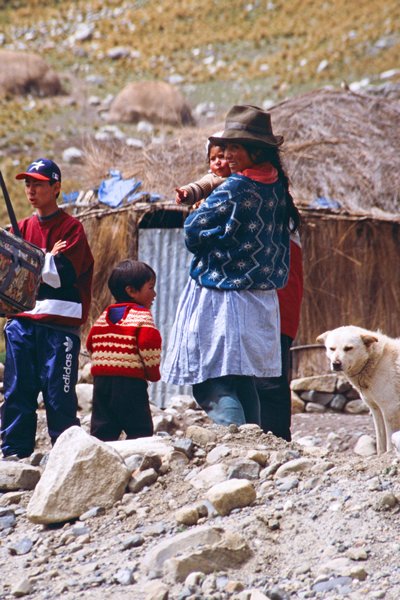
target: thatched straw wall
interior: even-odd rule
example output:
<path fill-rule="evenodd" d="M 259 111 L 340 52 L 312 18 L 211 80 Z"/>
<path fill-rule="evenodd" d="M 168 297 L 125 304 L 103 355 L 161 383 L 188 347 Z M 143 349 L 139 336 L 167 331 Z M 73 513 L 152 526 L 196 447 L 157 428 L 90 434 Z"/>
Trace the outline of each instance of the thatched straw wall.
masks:
<path fill-rule="evenodd" d="M 307 205 L 320 195 L 340 201 L 344 210 L 381 216 L 383 211 L 397 213 L 400 191 L 400 102 L 375 95 L 358 94 L 342 90 L 318 90 L 283 102 L 270 109 L 274 132 L 284 135 L 285 141 L 282 147 L 282 155 L 292 186 L 293 193 L 298 204 Z M 106 177 L 110 168 L 119 169 L 125 177 L 135 176 L 143 182 L 143 190 L 163 194 L 166 199 L 174 199 L 174 188 L 189 182 L 206 172 L 205 142 L 208 136 L 223 127 L 223 121 L 202 128 L 177 130 L 173 138 L 161 143 L 155 143 L 142 150 L 128 148 L 120 143 L 108 144 L 88 144 L 85 157 L 85 176 L 89 186 L 97 186 L 100 180 Z"/>
<path fill-rule="evenodd" d="M 92 302 L 88 320 L 83 330 L 84 338 L 93 322 L 112 300 L 107 283 L 113 267 L 119 262 L 129 257 L 136 259 L 138 255 L 138 247 L 139 227 L 143 219 L 147 219 L 152 215 L 159 214 L 162 221 L 162 215 L 173 213 L 179 213 L 182 223 L 188 208 L 186 208 L 160 202 L 156 203 L 131 205 L 117 209 L 109 209 L 95 206 L 91 209 L 75 214 L 83 224 L 95 261 L 92 294 Z M 160 222 L 155 226 L 160 227 Z M 177 252 L 181 251 L 177 247 Z"/>
<path fill-rule="evenodd" d="M 201 177 L 208 169 L 206 158 L 205 143 L 210 132 L 197 128 L 185 128 L 177 130 L 175 139 L 169 139 L 163 143 L 154 143 L 142 149 L 129 148 L 119 142 L 109 142 L 101 144 L 97 142 L 87 142 L 85 148 L 85 178 L 89 187 L 96 187 L 102 179 L 107 177 L 110 169 L 118 169 L 122 174 L 124 178 L 134 177 L 142 182 L 142 189 L 148 192 L 160 194 L 171 201 L 175 195 L 175 188 Z M 216 130 L 212 128 L 211 133 Z"/>
<path fill-rule="evenodd" d="M 383 211 L 396 213 L 400 195 L 400 103 L 386 98 L 337 90 L 321 90 L 285 101 L 271 109 L 274 130 L 285 135 L 284 152 L 285 162 L 295 196 L 299 203 L 308 203 L 320 195 L 340 201 L 344 209 L 359 213 L 379 214 Z"/>
<path fill-rule="evenodd" d="M 357 325 L 370 329 L 379 329 L 392 336 L 400 336 L 400 271 L 397 267 L 400 242 L 400 221 L 381 220 L 364 217 L 325 214 L 309 211 L 303 211 L 302 240 L 304 261 L 305 291 L 301 319 L 301 325 L 295 344 L 314 344 L 316 336 L 326 330 L 347 324 Z"/>
<path fill-rule="evenodd" d="M 398 102 L 375 96 L 356 94 L 342 90 L 320 90 L 284 102 L 271 109 L 274 132 L 284 134 L 283 157 L 297 203 L 304 208 L 302 234 L 304 254 L 305 292 L 301 326 L 296 344 L 312 344 L 317 335 L 326 329 L 349 323 L 361 325 L 370 329 L 380 328 L 390 335 L 400 335 L 397 314 L 400 280 L 396 267 L 400 233 L 397 215 L 400 190 L 400 106 Z M 205 128 L 178 131 L 174 138 L 161 144 L 153 144 L 144 150 L 130 149 L 119 143 L 102 146 L 98 144 L 87 147 L 85 170 L 89 187 L 98 185 L 111 168 L 119 169 L 126 178 L 134 176 L 142 181 L 144 191 L 162 194 L 167 201 L 173 202 L 175 187 L 193 180 L 205 172 L 205 141 L 208 136 L 221 128 L 221 122 Z M 106 301 L 104 287 L 111 265 L 127 255 L 135 256 L 133 222 L 129 226 L 116 211 L 113 218 L 84 225 L 92 230 L 89 236 L 97 261 L 93 312 Z M 305 208 L 319 195 L 339 201 L 343 208 L 338 214 L 310 211 Z"/>
<path fill-rule="evenodd" d="M 337 215 L 302 208 L 303 220 L 301 234 L 303 248 L 305 288 L 300 327 L 295 345 L 313 344 L 317 336 L 325 330 L 346 324 L 354 324 L 370 329 L 380 329 L 392 336 L 400 336 L 400 302 L 399 298 L 400 282 L 400 270 L 396 268 L 398 252 L 400 245 L 400 221 L 380 219 L 365 216 L 347 215 Z M 83 222 L 96 262 L 93 292 L 93 301 L 87 328 L 111 299 L 106 283 L 114 265 L 127 256 L 137 258 L 138 228 L 142 219 L 146 216 L 165 209 L 176 210 L 176 206 L 163 203 L 157 203 L 118 210 L 96 210 L 80 217 Z M 182 248 L 176 248 L 176 252 L 180 252 Z"/>
<path fill-rule="evenodd" d="M 95 265 L 91 307 L 87 324 L 84 329 L 84 336 L 94 321 L 111 300 L 111 296 L 107 284 L 108 279 L 114 266 L 120 261 L 128 257 L 136 257 L 137 251 L 137 238 L 136 213 L 127 210 L 115 211 L 99 211 L 79 216 L 84 226 L 95 261 Z"/>

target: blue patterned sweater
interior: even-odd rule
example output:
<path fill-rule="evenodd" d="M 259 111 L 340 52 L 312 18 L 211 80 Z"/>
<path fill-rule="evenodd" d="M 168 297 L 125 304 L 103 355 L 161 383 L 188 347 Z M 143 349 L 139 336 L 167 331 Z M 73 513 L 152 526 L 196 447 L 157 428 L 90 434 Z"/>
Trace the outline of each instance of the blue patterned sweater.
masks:
<path fill-rule="evenodd" d="M 226 181 L 213 191 L 201 206 L 187 217 L 184 225 L 186 246 L 194 255 L 189 273 L 201 286 L 223 290 L 262 289 L 266 290 L 282 288 L 287 282 L 289 266 L 289 232 L 286 222 L 286 194 L 281 180 L 271 184 L 260 183 L 243 175 L 232 174 Z"/>

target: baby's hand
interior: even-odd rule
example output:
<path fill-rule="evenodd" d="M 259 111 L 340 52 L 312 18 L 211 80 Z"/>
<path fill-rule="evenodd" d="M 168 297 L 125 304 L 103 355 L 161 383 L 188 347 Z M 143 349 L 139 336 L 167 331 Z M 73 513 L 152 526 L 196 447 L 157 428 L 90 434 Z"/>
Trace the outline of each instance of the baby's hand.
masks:
<path fill-rule="evenodd" d="M 205 200 L 206 199 L 202 199 L 193 204 L 193 209 L 198 209 Z"/>
<path fill-rule="evenodd" d="M 50 253 L 51 255 L 55 256 L 62 250 L 66 248 L 67 243 L 66 241 L 58 240 L 54 245 L 54 246 Z"/>
<path fill-rule="evenodd" d="M 177 204 L 182 204 L 180 203 L 184 202 L 188 195 L 188 194 L 187 190 L 184 190 L 180 188 L 176 188 L 176 195 L 175 200 Z"/>

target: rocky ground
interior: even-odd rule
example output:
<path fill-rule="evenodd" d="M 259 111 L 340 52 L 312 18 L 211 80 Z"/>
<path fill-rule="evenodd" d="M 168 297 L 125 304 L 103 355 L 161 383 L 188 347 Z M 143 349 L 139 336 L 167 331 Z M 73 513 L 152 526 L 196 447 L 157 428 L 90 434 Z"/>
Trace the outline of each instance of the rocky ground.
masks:
<path fill-rule="evenodd" d="M 189 399 L 177 397 L 163 413 L 154 408 L 154 417 L 158 434 L 153 438 L 169 444 L 174 450 L 146 487 L 128 485 L 130 490 L 106 512 L 95 508 L 70 523 L 47 525 L 35 524 L 27 519 L 26 509 L 33 492 L 26 490 L 3 491 L 0 495 L 0 598 L 5 600 L 16 597 L 77 599 L 200 600 L 249 600 L 303 598 L 397 600 L 400 596 L 399 537 L 400 507 L 399 460 L 396 454 L 361 456 L 354 452 L 355 445 L 363 436 L 372 434 L 372 423 L 369 415 L 307 414 L 295 415 L 293 421 L 293 442 L 289 444 L 261 431 L 255 426 L 222 428 L 211 424 Z M 38 451 L 29 461 L 35 464 L 49 450 L 43 410 L 39 410 Z M 87 430 L 89 414 L 81 414 L 83 430 Z M 218 500 L 214 484 L 223 486 Z"/>

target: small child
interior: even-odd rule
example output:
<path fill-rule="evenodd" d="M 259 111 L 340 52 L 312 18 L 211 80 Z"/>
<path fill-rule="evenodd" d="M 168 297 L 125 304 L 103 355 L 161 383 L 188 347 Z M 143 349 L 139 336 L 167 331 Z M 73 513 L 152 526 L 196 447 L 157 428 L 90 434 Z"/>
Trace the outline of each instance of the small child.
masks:
<path fill-rule="evenodd" d="M 161 336 L 154 323 L 150 310 L 155 294 L 156 274 L 150 266 L 142 262 L 128 259 L 121 262 L 114 268 L 108 281 L 108 286 L 117 303 L 108 306 L 91 328 L 86 345 L 92 356 L 92 366 L 91 370 L 94 380 L 93 403 L 90 434 L 104 441 L 118 440 L 122 431 L 126 432 L 126 438 L 131 439 L 153 435 L 153 426 L 147 388 L 149 381 L 158 381 L 160 377 Z"/>
<path fill-rule="evenodd" d="M 198 205 L 195 207 L 196 209 L 202 200 L 209 196 L 211 192 L 223 182 L 231 173 L 228 162 L 225 158 L 224 153 L 224 148 L 218 145 L 214 142 L 208 141 L 206 145 L 206 149 L 209 168 L 209 172 L 199 180 L 176 189 L 176 204 Z M 222 132 L 217 132 L 211 137 L 220 137 Z"/>

